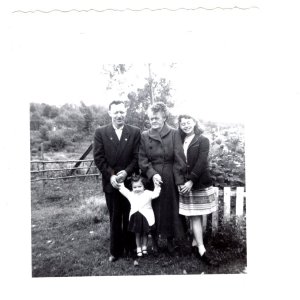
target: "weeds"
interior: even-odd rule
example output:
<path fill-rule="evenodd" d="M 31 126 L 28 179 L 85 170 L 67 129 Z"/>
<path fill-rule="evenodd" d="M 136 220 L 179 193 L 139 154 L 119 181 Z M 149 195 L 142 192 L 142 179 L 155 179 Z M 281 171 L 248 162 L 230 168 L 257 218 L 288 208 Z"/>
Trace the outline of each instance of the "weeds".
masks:
<path fill-rule="evenodd" d="M 109 263 L 107 259 L 109 255 L 109 218 L 101 186 L 97 180 L 90 179 L 85 181 L 65 181 L 49 183 L 43 188 L 42 184 L 32 185 L 32 277 L 90 276 L 111 275 L 130 275 L 197 274 L 208 273 L 213 274 L 240 273 L 245 269 L 246 261 L 246 220 L 231 219 L 229 223 L 221 221 L 219 230 L 215 236 L 210 236 L 208 232 L 205 237 L 207 251 L 219 263 L 219 267 L 209 267 L 204 265 L 192 254 L 189 239 L 181 243 L 179 249 L 174 257 L 170 257 L 166 250 L 166 244 L 165 240 L 160 240 L 159 245 L 161 250 L 158 258 L 151 255 L 140 260 L 139 267 L 134 267 L 132 259 L 121 259 L 113 264 Z M 151 238 L 148 246 L 151 247 Z"/>

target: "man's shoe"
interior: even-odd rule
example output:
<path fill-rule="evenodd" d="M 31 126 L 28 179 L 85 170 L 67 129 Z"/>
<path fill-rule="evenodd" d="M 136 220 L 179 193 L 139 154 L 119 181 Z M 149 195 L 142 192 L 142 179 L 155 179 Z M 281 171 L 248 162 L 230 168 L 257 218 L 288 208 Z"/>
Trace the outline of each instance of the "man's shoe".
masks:
<path fill-rule="evenodd" d="M 137 259 L 135 259 L 133 264 L 134 264 L 135 267 L 139 266 L 139 263 Z"/>
<path fill-rule="evenodd" d="M 168 253 L 172 256 L 174 256 L 175 252 L 175 248 L 174 245 L 173 240 L 168 240 L 167 243 L 167 247 Z"/>
<path fill-rule="evenodd" d="M 116 261 L 118 258 L 112 255 L 109 257 L 109 262 L 111 262 L 111 263 Z"/>

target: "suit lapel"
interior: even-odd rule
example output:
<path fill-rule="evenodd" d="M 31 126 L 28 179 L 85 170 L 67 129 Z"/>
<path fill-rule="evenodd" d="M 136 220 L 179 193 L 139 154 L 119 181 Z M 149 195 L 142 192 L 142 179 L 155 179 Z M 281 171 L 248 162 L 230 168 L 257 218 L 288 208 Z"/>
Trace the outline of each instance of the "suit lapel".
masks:
<path fill-rule="evenodd" d="M 109 141 L 113 144 L 115 148 L 118 148 L 119 142 L 119 140 L 111 123 L 107 128 L 106 134 Z"/>
<path fill-rule="evenodd" d="M 124 125 L 124 129 L 123 127 L 121 138 L 118 144 L 117 155 L 117 159 L 118 159 L 121 153 L 122 153 L 126 146 L 128 142 L 130 135 L 130 134 L 129 130 L 128 125 Z"/>

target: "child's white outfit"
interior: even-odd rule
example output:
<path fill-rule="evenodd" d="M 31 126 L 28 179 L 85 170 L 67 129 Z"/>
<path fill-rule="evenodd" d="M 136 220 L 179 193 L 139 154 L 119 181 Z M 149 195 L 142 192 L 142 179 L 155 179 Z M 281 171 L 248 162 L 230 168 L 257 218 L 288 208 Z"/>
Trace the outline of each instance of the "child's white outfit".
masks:
<path fill-rule="evenodd" d="M 130 203 L 131 207 L 129 218 L 129 226 L 128 230 L 137 233 L 146 234 L 150 231 L 150 227 L 152 227 L 155 223 L 154 213 L 152 208 L 151 201 L 159 196 L 161 188 L 156 185 L 153 191 L 145 190 L 141 193 L 137 194 L 129 190 L 125 187 L 123 182 L 119 190 L 121 194 L 122 194 L 127 198 Z"/>

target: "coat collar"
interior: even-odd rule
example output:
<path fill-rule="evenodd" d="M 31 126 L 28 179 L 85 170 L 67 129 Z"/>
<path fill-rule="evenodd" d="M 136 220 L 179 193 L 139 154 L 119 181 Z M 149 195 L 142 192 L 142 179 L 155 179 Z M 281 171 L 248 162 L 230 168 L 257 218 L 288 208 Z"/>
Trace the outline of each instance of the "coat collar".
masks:
<path fill-rule="evenodd" d="M 154 139 L 161 141 L 161 138 L 165 137 L 171 130 L 171 128 L 166 122 L 160 132 L 158 132 L 152 129 L 149 129 L 149 136 Z"/>
<path fill-rule="evenodd" d="M 201 135 L 202 134 L 195 134 L 195 135 L 190 144 L 188 148 L 189 148 L 195 144 L 195 142 L 196 144 L 199 139 L 200 139 Z"/>

